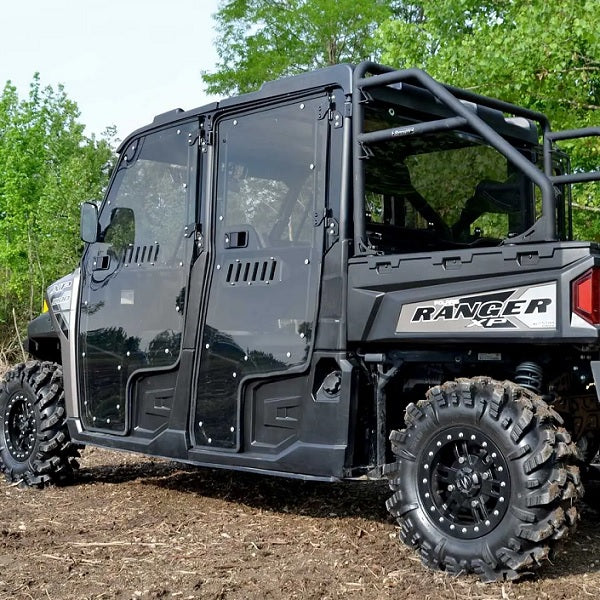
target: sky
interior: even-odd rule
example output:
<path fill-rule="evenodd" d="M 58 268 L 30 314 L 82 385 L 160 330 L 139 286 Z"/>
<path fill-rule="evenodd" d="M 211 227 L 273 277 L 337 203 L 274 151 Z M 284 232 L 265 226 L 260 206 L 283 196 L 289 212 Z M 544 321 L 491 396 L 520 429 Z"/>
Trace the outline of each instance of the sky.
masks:
<path fill-rule="evenodd" d="M 81 112 L 80 122 L 86 125 L 86 135 L 101 134 L 107 126 L 117 126 L 117 138 L 122 139 L 133 130 L 152 121 L 155 115 L 177 108 L 192 109 L 216 99 L 205 94 L 200 74 L 202 70 L 214 70 L 217 58 L 214 48 L 215 37 L 213 15 L 217 10 L 218 0 L 0 0 L 0 87 L 10 80 L 17 88 L 21 98 L 26 97 L 35 72 L 40 72 L 42 85 L 64 85 L 67 96 L 78 105 Z"/>

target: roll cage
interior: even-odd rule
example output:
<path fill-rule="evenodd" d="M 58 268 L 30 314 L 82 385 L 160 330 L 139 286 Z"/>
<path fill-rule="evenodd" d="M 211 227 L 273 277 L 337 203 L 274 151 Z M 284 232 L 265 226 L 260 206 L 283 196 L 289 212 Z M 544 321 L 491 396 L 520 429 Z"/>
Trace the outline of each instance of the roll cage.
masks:
<path fill-rule="evenodd" d="M 465 131 L 474 134 L 504 157 L 514 168 L 525 176 L 539 189 L 541 196 L 541 214 L 526 229 L 505 239 L 512 244 L 531 242 L 554 241 L 561 238 L 560 227 L 564 227 L 564 206 L 557 206 L 562 185 L 600 180 L 600 171 L 573 173 L 556 172 L 556 141 L 600 135 L 600 127 L 552 132 L 547 118 L 544 114 L 458 88 L 441 84 L 420 69 L 397 70 L 371 62 L 364 62 L 355 67 L 352 100 L 353 126 L 352 130 L 353 214 L 355 254 L 367 254 L 375 252 L 367 234 L 368 211 L 366 205 L 367 187 L 365 162 L 372 153 L 372 148 L 384 143 L 421 137 L 442 132 Z M 406 125 L 366 130 L 367 112 L 378 92 L 404 89 L 435 101 L 440 108 L 433 117 Z M 541 168 L 510 141 L 501 124 L 502 116 L 505 122 L 520 120 L 522 126 L 524 119 L 542 135 L 535 133 L 531 146 L 541 147 L 542 161 Z"/>

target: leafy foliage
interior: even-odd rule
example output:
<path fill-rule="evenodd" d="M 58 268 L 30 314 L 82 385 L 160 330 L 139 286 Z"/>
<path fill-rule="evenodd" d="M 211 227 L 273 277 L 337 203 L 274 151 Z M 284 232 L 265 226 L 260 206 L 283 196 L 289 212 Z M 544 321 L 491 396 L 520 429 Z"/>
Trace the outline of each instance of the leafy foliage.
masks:
<path fill-rule="evenodd" d="M 37 74 L 31 83 L 28 98 L 21 100 L 15 87 L 8 81 L 0 97 L 0 286 L 3 292 L 0 298 L 0 339 L 6 339 L 13 328 L 13 308 L 20 327 L 41 310 L 44 287 L 76 266 L 81 248 L 79 237 L 79 202 L 89 198 L 99 198 L 107 180 L 107 167 L 113 155 L 109 142 L 111 131 L 101 140 L 84 136 L 84 126 L 78 122 L 79 112 L 76 104 L 68 98 L 63 88 L 42 87 Z"/>
<path fill-rule="evenodd" d="M 593 125 L 597 122 L 600 105 L 600 39 L 596 33 L 596 22 L 600 7 L 600 0 L 565 0 L 559 3 L 549 3 L 544 0 L 522 0 L 477 2 L 473 0 L 420 0 L 420 17 L 410 22 L 390 18 L 378 31 L 377 40 L 382 50 L 382 60 L 401 68 L 419 66 L 440 80 L 531 108 L 547 114 L 556 130 Z M 600 141 L 595 138 L 560 144 L 571 156 L 574 170 L 597 170 L 600 165 Z M 600 239 L 600 223 L 593 211 L 575 210 L 575 232 L 578 236 Z M 578 207 L 600 207 L 600 196 L 593 188 L 575 189 L 574 201 Z"/>
<path fill-rule="evenodd" d="M 258 89 L 263 82 L 312 69 L 342 62 L 352 62 L 369 58 L 377 54 L 373 34 L 379 25 L 400 10 L 400 3 L 383 0 L 340 0 L 333 2 L 326 0 L 228 0 L 223 2 L 215 17 L 218 35 L 217 52 L 220 60 L 214 73 L 202 73 L 208 92 L 216 94 L 242 93 Z"/>

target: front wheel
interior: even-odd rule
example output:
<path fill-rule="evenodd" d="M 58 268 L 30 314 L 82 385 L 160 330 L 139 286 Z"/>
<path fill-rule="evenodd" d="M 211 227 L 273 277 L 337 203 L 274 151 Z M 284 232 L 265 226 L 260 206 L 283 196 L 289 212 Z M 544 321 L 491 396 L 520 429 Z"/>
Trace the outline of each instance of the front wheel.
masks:
<path fill-rule="evenodd" d="M 61 366 L 54 363 L 33 361 L 17 366 L 7 373 L 0 383 L 0 415 L 2 422 L 0 429 L 0 467 L 8 481 L 40 488 L 49 483 L 66 483 L 70 481 L 77 467 L 78 447 L 70 441 L 67 429 Z"/>
<path fill-rule="evenodd" d="M 406 429 L 392 432 L 390 437 L 396 461 L 386 469 L 393 495 L 387 502 L 388 509 L 400 524 L 400 536 L 405 543 L 416 548 L 427 566 L 453 573 L 476 573 L 486 581 L 516 578 L 537 567 L 549 558 L 556 543 L 574 527 L 577 520 L 576 500 L 584 494 L 578 469 L 575 465 L 577 451 L 558 414 L 538 396 L 510 382 L 502 383 L 483 377 L 472 379 L 461 379 L 430 389 L 425 400 L 406 407 Z"/>

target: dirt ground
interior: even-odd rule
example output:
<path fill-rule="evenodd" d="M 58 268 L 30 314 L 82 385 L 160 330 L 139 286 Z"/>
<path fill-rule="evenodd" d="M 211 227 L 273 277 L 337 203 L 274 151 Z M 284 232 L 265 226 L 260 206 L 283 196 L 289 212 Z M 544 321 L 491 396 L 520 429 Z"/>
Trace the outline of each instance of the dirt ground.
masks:
<path fill-rule="evenodd" d="M 194 599 L 409 599 L 563 599 L 600 598 L 600 513 L 585 505 L 580 526 L 554 564 L 529 579 L 518 583 L 484 584 L 471 577 L 455 578 L 425 570 L 416 556 L 396 539 L 397 529 L 385 510 L 386 486 L 369 483 L 322 484 L 185 467 L 170 462 L 86 447 L 76 485 L 39 491 L 0 484 L 3 507 L 0 519 L 0 599 L 126 599 L 169 598 Z M 600 507 L 600 485 L 589 485 L 588 503 Z"/>

